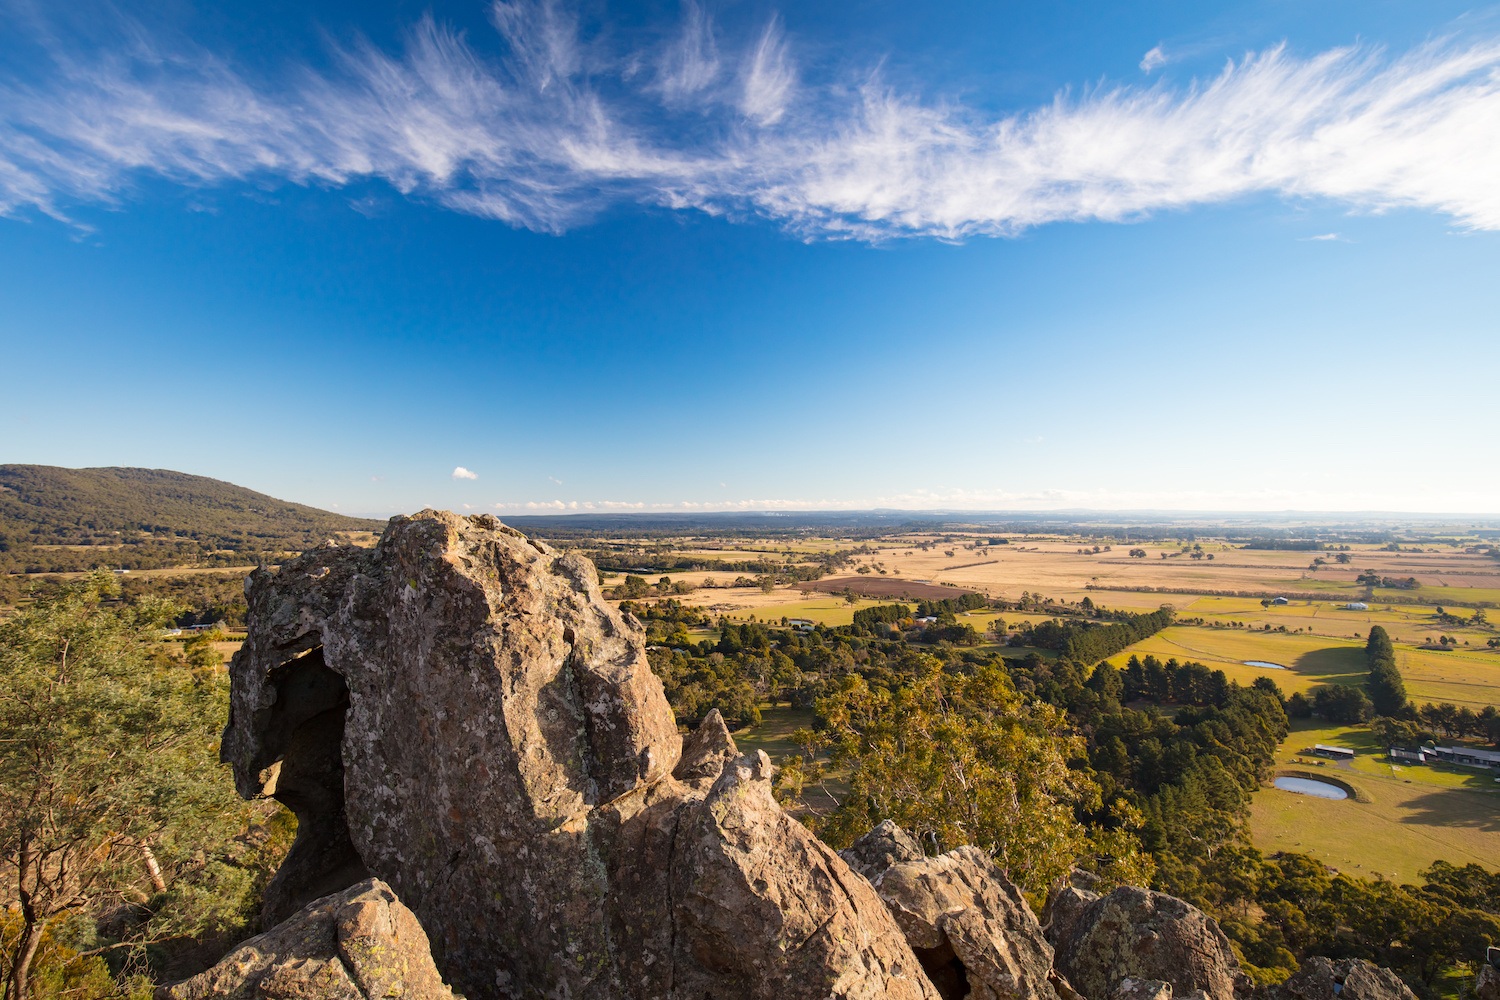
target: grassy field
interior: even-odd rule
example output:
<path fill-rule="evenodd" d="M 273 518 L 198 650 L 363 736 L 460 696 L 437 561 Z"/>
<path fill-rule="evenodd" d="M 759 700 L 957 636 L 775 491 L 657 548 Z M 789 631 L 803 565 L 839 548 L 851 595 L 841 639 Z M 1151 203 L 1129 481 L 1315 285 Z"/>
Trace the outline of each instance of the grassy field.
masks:
<path fill-rule="evenodd" d="M 1223 671 L 1232 679 L 1248 685 L 1261 675 L 1271 677 L 1285 693 L 1308 690 L 1318 684 L 1361 683 L 1367 671 L 1363 643 L 1302 634 L 1213 629 L 1185 626 L 1172 626 L 1110 658 L 1110 662 L 1122 668 L 1131 655 L 1154 655 L 1161 659 L 1193 660 Z M 1281 670 L 1247 666 L 1246 660 L 1258 660 L 1285 666 Z"/>
<path fill-rule="evenodd" d="M 811 728 L 816 720 L 813 711 L 785 706 L 773 708 L 762 705 L 762 722 L 758 725 L 740 730 L 732 734 L 741 754 L 763 749 L 773 762 L 778 764 L 785 757 L 802 753 L 802 749 L 793 741 L 793 735 L 798 729 Z M 803 800 L 809 808 L 823 813 L 838 806 L 837 797 L 847 792 L 847 785 L 835 778 L 826 781 L 826 788 L 805 789 Z"/>
<path fill-rule="evenodd" d="M 1254 795 L 1250 828 L 1255 845 L 1264 852 L 1293 851 L 1309 854 L 1342 871 L 1415 882 L 1419 871 L 1440 858 L 1458 864 L 1474 862 L 1492 869 L 1500 867 L 1500 788 L 1491 775 L 1466 769 L 1428 766 L 1394 767 L 1383 761 L 1383 749 L 1364 728 L 1301 724 L 1295 727 L 1278 756 L 1278 763 L 1293 770 L 1324 771 L 1354 787 L 1368 802 L 1350 800 L 1330 801 L 1267 787 Z M 1300 752 L 1318 742 L 1355 748 L 1359 756 L 1351 763 L 1325 761 Z"/>
<path fill-rule="evenodd" d="M 1362 684 L 1367 668 L 1361 639 L 1343 639 L 1318 635 L 1174 625 L 1110 658 L 1116 666 L 1123 666 L 1131 655 L 1154 655 L 1161 659 L 1195 660 L 1224 671 L 1232 679 L 1248 685 L 1258 676 L 1270 677 L 1288 694 L 1328 683 Z M 1448 702 L 1477 709 L 1500 702 L 1500 653 L 1472 647 L 1445 651 L 1422 650 L 1401 643 L 1396 646 L 1397 665 L 1405 680 L 1409 697 L 1416 702 Z M 1288 669 L 1281 670 L 1247 666 L 1247 659 L 1280 664 Z"/>

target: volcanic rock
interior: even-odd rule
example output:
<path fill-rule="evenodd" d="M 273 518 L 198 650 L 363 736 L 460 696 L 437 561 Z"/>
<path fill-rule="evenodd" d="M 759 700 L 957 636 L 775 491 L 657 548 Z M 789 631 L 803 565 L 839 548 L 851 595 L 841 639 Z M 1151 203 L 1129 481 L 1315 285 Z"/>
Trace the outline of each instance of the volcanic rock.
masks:
<path fill-rule="evenodd" d="M 243 795 L 276 794 L 299 814 L 299 836 L 266 904 L 270 920 L 369 873 L 387 881 L 427 928 L 437 969 L 474 998 L 896 998 L 937 998 L 900 931 L 870 887 L 774 802 L 766 756 L 740 757 L 720 718 L 711 713 L 684 747 L 661 687 L 649 666 L 639 627 L 600 598 L 595 567 L 579 556 L 560 554 L 489 517 L 426 511 L 393 519 L 375 549 L 323 548 L 289 561 L 276 573 L 258 569 L 247 582 L 249 636 L 231 665 L 231 712 L 222 750 Z"/>
<path fill-rule="evenodd" d="M 1118 984 L 1110 1000 L 1172 1000 L 1173 992 L 1170 984 L 1163 981 L 1126 977 Z"/>
<path fill-rule="evenodd" d="M 1481 965 L 1475 986 L 1475 993 L 1478 1000 L 1500 1000 L 1500 968 L 1491 963 Z M 1494 952 L 1498 949 L 1491 948 L 1490 952 Z"/>
<path fill-rule="evenodd" d="M 852 867 L 867 877 L 893 916 L 944 1000 L 1058 1000 L 1051 981 L 1053 953 L 1036 918 L 1018 888 L 996 869 L 987 854 L 978 848 L 964 847 L 937 857 L 925 858 L 911 836 L 886 820 L 842 854 Z"/>
<path fill-rule="evenodd" d="M 1415 996 L 1396 973 L 1362 959 L 1345 959 L 1335 960 L 1315 955 L 1302 963 L 1298 971 L 1284 983 L 1270 991 L 1279 1000 L 1387 1000 L 1415 1000 Z"/>
<path fill-rule="evenodd" d="M 1105 896 L 1088 900 L 1092 893 L 1067 887 L 1057 892 L 1049 908 L 1049 936 L 1055 949 L 1055 966 L 1080 993 L 1092 1000 L 1107 1000 L 1127 977 L 1162 981 L 1170 984 L 1178 997 L 1201 989 L 1213 1000 L 1231 1000 L 1241 973 L 1229 941 L 1212 918 L 1184 901 L 1165 894 L 1134 887 L 1120 887 Z"/>
<path fill-rule="evenodd" d="M 381 1000 L 399 995 L 404 1000 L 452 1000 L 453 996 L 432 963 L 428 940 L 419 922 L 384 883 L 370 878 L 338 893 L 316 901 L 270 931 L 245 942 L 213 968 L 174 986 L 157 990 L 157 1000 L 252 1000 L 257 997 L 272 1000 Z"/>

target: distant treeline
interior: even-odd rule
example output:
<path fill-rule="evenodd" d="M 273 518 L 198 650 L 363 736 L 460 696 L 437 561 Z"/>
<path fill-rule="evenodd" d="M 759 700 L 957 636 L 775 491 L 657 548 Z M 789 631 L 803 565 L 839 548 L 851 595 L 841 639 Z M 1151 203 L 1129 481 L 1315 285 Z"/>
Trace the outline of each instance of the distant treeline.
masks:
<path fill-rule="evenodd" d="M 1106 625 L 1088 621 L 1068 620 L 1053 620 L 1036 624 L 1021 636 L 1025 644 L 1058 651 L 1064 657 L 1080 663 L 1097 663 L 1162 630 L 1172 623 L 1174 613 L 1166 608 L 1147 614 L 1124 614 L 1116 624 Z"/>
<path fill-rule="evenodd" d="M 1339 596 L 1330 592 L 1302 593 L 1291 591 L 1206 589 L 1202 588 L 1104 585 L 1087 584 L 1084 589 L 1117 592 L 1151 593 L 1264 599 L 1282 597 L 1291 600 L 1341 600 Z M 1449 598 L 1445 595 L 1442 600 L 1444 606 L 1471 608 L 1475 609 L 1500 607 L 1495 601 L 1466 601 Z M 1358 598 L 1368 603 L 1411 604 L 1411 597 L 1383 596 L 1377 594 Z"/>
<path fill-rule="evenodd" d="M 1325 547 L 1325 543 L 1320 541 L 1303 539 L 1269 538 L 1255 538 L 1241 544 L 1241 548 L 1260 550 L 1313 551 L 1320 551 Z"/>

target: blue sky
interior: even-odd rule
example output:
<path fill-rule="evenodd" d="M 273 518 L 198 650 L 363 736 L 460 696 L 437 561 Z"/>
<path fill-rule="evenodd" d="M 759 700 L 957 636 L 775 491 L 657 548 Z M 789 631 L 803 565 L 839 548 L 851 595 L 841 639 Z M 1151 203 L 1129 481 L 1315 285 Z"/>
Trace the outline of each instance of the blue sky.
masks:
<path fill-rule="evenodd" d="M 1443 2 L 795 4 L 265 3 L 227 13 L 223 4 L 59 5 L 0 0 L 0 339 L 6 371 L 0 461 L 177 468 L 340 511 L 385 513 L 428 505 L 500 511 L 881 507 L 1500 511 L 1494 430 L 1500 425 L 1500 7 Z"/>

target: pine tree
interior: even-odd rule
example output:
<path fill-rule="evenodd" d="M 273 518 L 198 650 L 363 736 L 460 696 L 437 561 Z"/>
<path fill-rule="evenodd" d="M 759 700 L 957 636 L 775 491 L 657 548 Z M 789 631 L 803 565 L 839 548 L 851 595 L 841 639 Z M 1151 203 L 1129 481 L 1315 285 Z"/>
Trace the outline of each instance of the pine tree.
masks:
<path fill-rule="evenodd" d="M 1377 625 L 1371 628 L 1367 642 L 1366 654 L 1369 671 L 1366 686 L 1375 713 L 1382 716 L 1398 716 L 1407 708 L 1407 697 L 1403 680 L 1395 664 L 1394 647 L 1384 628 Z"/>

